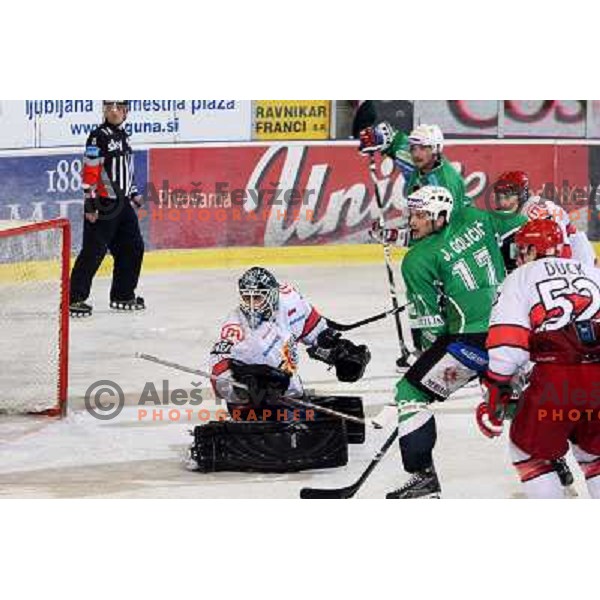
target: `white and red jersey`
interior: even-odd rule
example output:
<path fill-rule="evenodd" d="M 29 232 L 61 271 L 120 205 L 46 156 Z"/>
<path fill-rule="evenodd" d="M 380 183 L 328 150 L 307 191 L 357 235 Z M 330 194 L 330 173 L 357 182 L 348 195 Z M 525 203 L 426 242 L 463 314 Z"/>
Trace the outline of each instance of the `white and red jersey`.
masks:
<path fill-rule="evenodd" d="M 584 264 L 594 266 L 596 258 L 595 252 L 593 247 L 589 241 L 585 232 L 580 231 L 572 224 L 568 213 L 560 206 L 552 201 L 539 196 L 533 196 L 521 207 L 520 212 L 530 220 L 551 219 L 555 221 L 561 228 L 565 242 L 565 249 L 564 256 L 567 258 L 574 258 L 581 261 Z"/>
<path fill-rule="evenodd" d="M 312 305 L 291 284 L 283 283 L 279 290 L 279 305 L 272 319 L 264 322 L 256 329 L 251 328 L 246 318 L 239 308 L 232 311 L 222 323 L 219 340 L 215 344 L 210 355 L 210 366 L 212 375 L 230 377 L 230 360 L 234 359 L 247 364 L 266 365 L 286 371 L 291 377 L 288 394 L 301 395 L 303 391 L 302 384 L 298 374 L 298 365 L 299 359 L 298 342 L 310 346 L 315 343 L 319 334 L 327 327 L 326 321 Z M 218 396 L 227 399 L 233 398 L 230 384 L 212 384 Z"/>
<path fill-rule="evenodd" d="M 551 337 L 551 344 L 547 347 L 556 347 L 559 354 L 567 347 L 569 353 L 586 352 L 584 347 L 579 348 L 570 326 L 577 321 L 596 321 L 595 327 L 600 331 L 600 270 L 574 259 L 547 257 L 521 266 L 510 274 L 503 283 L 492 312 L 487 343 L 489 354 L 489 372 L 500 379 L 507 379 L 530 360 L 537 360 L 538 349 Z M 549 356 L 542 359 L 549 362 L 553 359 Z"/>

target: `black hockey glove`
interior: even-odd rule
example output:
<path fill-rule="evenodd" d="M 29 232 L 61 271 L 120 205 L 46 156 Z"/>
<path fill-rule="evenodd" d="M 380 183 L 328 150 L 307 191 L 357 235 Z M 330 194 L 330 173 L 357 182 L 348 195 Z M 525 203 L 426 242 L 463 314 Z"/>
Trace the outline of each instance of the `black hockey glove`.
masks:
<path fill-rule="evenodd" d="M 357 381 L 362 377 L 371 357 L 370 353 L 366 345 L 361 345 L 358 346 L 346 339 L 342 338 L 340 333 L 328 328 L 319 334 L 315 345 L 307 349 L 308 355 L 313 359 L 318 360 L 335 367 L 338 380 L 344 382 L 353 382 Z"/>
<path fill-rule="evenodd" d="M 280 369 L 264 365 L 247 364 L 233 359 L 230 362 L 233 379 L 237 382 L 245 385 L 248 389 L 235 388 L 236 396 L 241 400 L 247 400 L 251 402 L 254 407 L 258 408 L 265 405 L 277 403 L 288 389 L 290 381 L 290 375 Z"/>

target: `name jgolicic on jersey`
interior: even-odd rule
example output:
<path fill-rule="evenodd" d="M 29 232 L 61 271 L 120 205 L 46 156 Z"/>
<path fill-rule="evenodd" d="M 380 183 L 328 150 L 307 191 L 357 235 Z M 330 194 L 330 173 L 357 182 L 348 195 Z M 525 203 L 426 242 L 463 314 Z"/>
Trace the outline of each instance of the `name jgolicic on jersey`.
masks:
<path fill-rule="evenodd" d="M 465 233 L 457 236 L 449 244 L 452 250 L 458 255 L 464 252 L 484 238 L 486 234 L 484 225 L 481 221 L 477 221 L 473 226 L 469 227 Z M 444 260 L 449 261 L 453 260 L 453 255 L 443 248 L 441 248 Z"/>

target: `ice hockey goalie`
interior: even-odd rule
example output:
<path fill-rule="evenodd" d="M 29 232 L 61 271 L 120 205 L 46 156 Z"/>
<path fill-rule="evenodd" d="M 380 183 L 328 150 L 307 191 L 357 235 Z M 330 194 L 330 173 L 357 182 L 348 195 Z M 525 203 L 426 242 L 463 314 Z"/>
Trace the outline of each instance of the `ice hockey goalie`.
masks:
<path fill-rule="evenodd" d="M 347 463 L 347 444 L 364 440 L 364 427 L 346 424 L 343 420 L 313 410 L 303 409 L 293 402 L 293 398 L 305 398 L 305 392 L 298 370 L 300 358 L 299 344 L 305 345 L 309 356 L 332 367 L 340 381 L 353 382 L 361 378 L 370 359 L 370 353 L 366 345 L 356 345 L 328 327 L 326 319 L 290 284 L 278 282 L 272 273 L 261 267 L 252 267 L 238 281 L 239 304 L 222 323 L 220 337 L 214 345 L 210 357 L 212 374 L 218 378 L 213 384 L 216 398 L 226 401 L 231 420 L 196 427 L 193 459 L 201 471 L 229 470 L 279 472 L 339 466 Z M 358 397 L 324 397 L 310 396 L 310 402 L 363 418 L 362 400 Z"/>

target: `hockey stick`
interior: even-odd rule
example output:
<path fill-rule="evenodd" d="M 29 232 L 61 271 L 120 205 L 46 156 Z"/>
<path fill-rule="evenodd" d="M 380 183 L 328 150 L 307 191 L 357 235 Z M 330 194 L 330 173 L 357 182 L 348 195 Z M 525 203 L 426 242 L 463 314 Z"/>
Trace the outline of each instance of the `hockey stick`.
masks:
<path fill-rule="evenodd" d="M 337 331 L 349 331 L 360 327 L 383 319 L 389 316 L 397 314 L 407 308 L 406 304 L 389 310 L 350 324 L 342 324 L 327 318 L 325 319 L 328 326 Z"/>
<path fill-rule="evenodd" d="M 329 489 L 311 488 L 301 488 L 300 493 L 300 499 L 349 499 L 354 497 L 375 468 L 385 455 L 398 436 L 398 427 L 395 427 L 392 433 L 375 456 L 356 482 L 346 487 Z"/>
<path fill-rule="evenodd" d="M 408 324 L 403 324 L 398 312 L 395 313 L 396 327 L 401 356 L 403 358 L 415 350 L 412 340 L 412 333 Z M 396 285 L 393 271 L 393 267 L 391 253 L 391 244 L 383 241 L 384 258 L 392 303 L 394 309 L 399 309 Z M 380 194 L 379 185 L 376 172 L 376 162 L 372 153 L 369 157 L 369 171 L 374 187 L 376 200 L 380 213 L 379 220 L 380 228 L 385 229 L 384 211 L 383 202 Z M 410 348 L 407 348 L 406 340 L 410 340 Z"/>
<path fill-rule="evenodd" d="M 306 400 L 292 397 L 288 398 L 283 398 L 282 401 L 285 402 L 290 401 L 301 406 L 323 412 L 323 413 L 340 418 L 344 420 L 351 421 L 363 425 L 370 425 L 375 429 L 382 429 L 382 425 L 373 420 L 364 420 L 358 417 L 344 413 L 318 405 Z"/>
<path fill-rule="evenodd" d="M 190 368 L 180 364 L 164 360 L 154 356 L 143 353 L 136 353 L 134 357 L 165 366 L 187 373 L 204 377 L 216 382 L 219 381 L 225 381 L 229 383 L 234 387 L 241 389 L 248 390 L 247 386 L 228 378 L 213 375 L 205 371 L 197 369 Z"/>
<path fill-rule="evenodd" d="M 247 386 L 228 378 L 216 376 L 199 369 L 193 369 L 180 364 L 164 360 L 154 356 L 142 353 L 136 353 L 135 357 L 180 371 L 204 377 L 216 382 L 219 381 L 225 381 L 238 388 L 248 390 Z M 381 429 L 382 425 L 372 420 L 366 420 L 322 406 L 313 403 L 307 400 L 290 397 L 285 397 L 282 401 L 289 402 L 327 414 L 345 420 L 354 422 L 363 425 L 370 425 L 375 429 Z"/>

